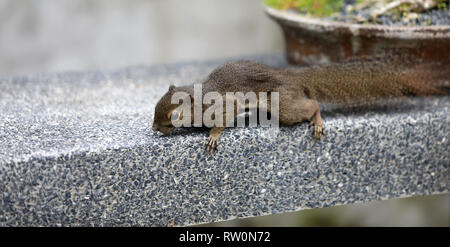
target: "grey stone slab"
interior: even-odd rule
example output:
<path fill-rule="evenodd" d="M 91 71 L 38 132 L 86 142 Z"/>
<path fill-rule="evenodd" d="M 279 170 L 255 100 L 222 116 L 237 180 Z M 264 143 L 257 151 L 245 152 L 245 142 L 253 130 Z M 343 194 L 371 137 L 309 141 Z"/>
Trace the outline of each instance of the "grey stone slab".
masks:
<path fill-rule="evenodd" d="M 224 131 L 217 154 L 209 155 L 203 151 L 208 131 L 203 128 L 180 129 L 173 136 L 161 136 L 151 130 L 155 104 L 171 83 L 182 85 L 199 82 L 225 60 L 149 67 L 131 67 L 114 71 L 73 72 L 6 78 L 0 78 L 0 226 L 76 226 L 80 225 L 111 226 L 143 225 L 148 226 L 186 225 L 277 213 L 394 198 L 444 193 L 449 193 L 449 97 L 409 98 L 365 108 L 350 109 L 322 106 L 326 134 L 323 140 L 315 141 L 307 124 L 283 126 L 277 131 L 265 128 L 229 128 Z M 287 66 L 282 55 L 250 57 L 273 66 Z"/>

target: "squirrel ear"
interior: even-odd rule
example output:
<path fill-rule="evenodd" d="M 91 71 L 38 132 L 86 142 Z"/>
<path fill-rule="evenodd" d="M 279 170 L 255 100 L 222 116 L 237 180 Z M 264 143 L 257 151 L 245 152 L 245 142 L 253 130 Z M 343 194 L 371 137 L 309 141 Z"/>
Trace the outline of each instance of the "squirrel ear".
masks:
<path fill-rule="evenodd" d="M 172 83 L 169 87 L 169 91 L 173 91 L 175 88 L 175 87 Z"/>

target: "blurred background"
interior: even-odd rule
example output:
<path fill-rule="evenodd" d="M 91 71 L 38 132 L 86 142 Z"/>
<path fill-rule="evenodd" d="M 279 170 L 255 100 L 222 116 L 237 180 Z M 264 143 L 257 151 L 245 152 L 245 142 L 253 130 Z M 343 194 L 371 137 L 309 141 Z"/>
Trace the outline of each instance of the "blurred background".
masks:
<path fill-rule="evenodd" d="M 337 226 L 355 226 L 366 227 L 370 226 L 379 227 L 446 227 L 450 226 L 450 196 L 448 195 L 438 195 L 414 197 L 367 203 L 332 207 L 319 209 L 312 209 L 289 213 L 233 220 L 222 222 L 199 225 L 200 226 L 273 226 L 278 227 L 301 226 L 309 227 L 322 226 L 326 227 Z"/>
<path fill-rule="evenodd" d="M 47 72 L 82 70 L 113 69 L 127 66 L 140 65 L 150 66 L 154 64 L 232 57 L 247 55 L 279 53 L 284 50 L 281 29 L 262 12 L 262 0 L 69 0 L 0 0 L 0 76 L 20 75 Z M 450 226 L 450 195 L 421 197 L 321 209 L 305 210 L 300 212 L 230 221 L 211 224 L 215 226 Z"/>
<path fill-rule="evenodd" d="M 262 0 L 129 0 L 0 0 L 0 75 L 5 75 L 74 70 L 111 69 L 134 65 L 147 65 L 182 61 L 212 59 L 222 57 L 229 57 L 282 51 L 282 39 L 281 32 L 275 24 L 265 16 L 261 8 Z"/>

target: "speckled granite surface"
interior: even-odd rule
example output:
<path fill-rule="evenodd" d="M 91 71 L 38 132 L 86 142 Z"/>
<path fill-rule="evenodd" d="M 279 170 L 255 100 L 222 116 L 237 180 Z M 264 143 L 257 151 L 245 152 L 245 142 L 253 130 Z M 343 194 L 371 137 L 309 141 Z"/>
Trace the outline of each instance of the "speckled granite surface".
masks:
<path fill-rule="evenodd" d="M 263 128 L 239 128 L 227 129 L 222 136 L 218 153 L 208 156 L 203 150 L 207 133 L 206 129 L 184 129 L 169 137 L 162 137 L 150 130 L 155 103 L 172 82 L 178 85 L 199 81 L 224 61 L 215 61 L 150 67 L 132 67 L 115 71 L 65 73 L 24 77 L 0 78 L 0 226 L 41 226 L 94 225 L 117 226 L 140 225 L 153 226 L 184 225 L 337 205 L 418 195 L 449 193 L 449 127 L 450 97 L 405 99 L 401 102 L 357 111 L 331 108 L 322 110 L 327 136 L 320 142 L 312 140 L 312 130 L 304 124 L 281 128 L 275 133 Z M 276 66 L 286 66 L 281 55 L 256 57 L 252 59 Z"/>

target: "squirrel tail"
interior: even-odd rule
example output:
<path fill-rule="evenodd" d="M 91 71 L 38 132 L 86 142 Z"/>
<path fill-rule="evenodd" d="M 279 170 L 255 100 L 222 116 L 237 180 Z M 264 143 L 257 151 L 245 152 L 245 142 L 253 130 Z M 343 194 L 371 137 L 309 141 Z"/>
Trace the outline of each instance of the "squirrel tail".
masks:
<path fill-rule="evenodd" d="M 403 74 L 402 79 L 405 80 L 407 85 L 411 85 L 413 92 L 418 95 L 450 95 L 450 63 L 447 63 L 445 66 L 439 63 L 427 63 L 425 64 L 419 64 L 407 69 Z"/>
<path fill-rule="evenodd" d="M 450 95 L 450 62 L 445 67 L 443 63 L 422 63 L 415 61 L 402 61 L 398 59 L 385 58 L 369 60 L 355 60 L 338 64 L 334 64 L 314 66 L 305 70 L 302 80 L 302 85 L 311 98 L 315 98 L 320 101 L 332 102 L 336 103 L 361 102 L 375 100 L 382 98 L 389 98 L 410 95 L 418 95 L 422 96 L 431 95 Z"/>

